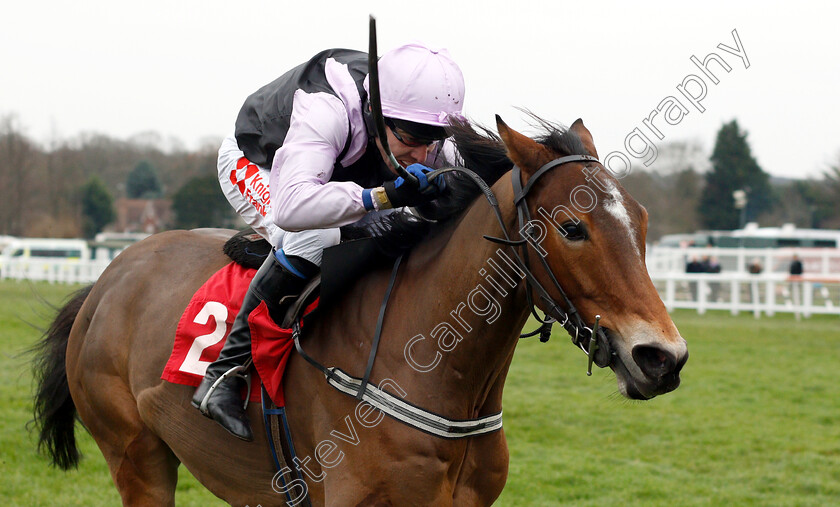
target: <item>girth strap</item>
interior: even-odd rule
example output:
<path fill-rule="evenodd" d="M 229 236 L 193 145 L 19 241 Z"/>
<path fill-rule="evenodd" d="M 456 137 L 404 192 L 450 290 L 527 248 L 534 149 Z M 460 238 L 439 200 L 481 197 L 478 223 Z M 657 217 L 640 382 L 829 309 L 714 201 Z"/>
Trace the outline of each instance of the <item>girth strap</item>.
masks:
<path fill-rule="evenodd" d="M 294 470 L 289 465 L 284 452 L 286 450 L 293 464 L 297 458 L 291 433 L 288 423 L 284 407 L 277 407 L 271 400 L 263 384 L 261 388 L 261 396 L 263 416 L 270 452 L 276 468 L 275 480 L 279 478 L 281 489 L 285 494 L 288 505 L 302 505 L 306 507 L 311 507 L 308 489 L 304 487 L 302 495 L 292 498 L 292 483 L 296 481 L 300 484 L 306 484 L 299 467 L 295 466 Z M 276 487 L 273 481 L 272 488 Z"/>

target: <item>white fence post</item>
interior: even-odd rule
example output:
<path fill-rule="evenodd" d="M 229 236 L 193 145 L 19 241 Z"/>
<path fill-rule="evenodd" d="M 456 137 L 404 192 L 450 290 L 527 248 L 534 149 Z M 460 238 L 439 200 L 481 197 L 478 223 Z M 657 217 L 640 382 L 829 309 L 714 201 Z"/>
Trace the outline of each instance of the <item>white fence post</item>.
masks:
<path fill-rule="evenodd" d="M 760 298 L 760 294 L 758 286 L 758 280 L 753 276 L 750 282 L 751 296 L 751 304 L 753 308 L 755 318 L 757 319 L 760 318 L 761 311 L 760 306 L 761 305 Z"/>
<path fill-rule="evenodd" d="M 698 314 L 702 315 L 706 313 L 707 301 L 707 295 L 708 285 L 706 280 L 702 279 L 697 281 L 698 312 Z"/>
<path fill-rule="evenodd" d="M 802 306 L 803 310 L 802 311 L 804 317 L 810 317 L 812 313 L 813 305 L 813 283 L 805 281 L 806 282 L 802 282 L 803 301 Z"/>
<path fill-rule="evenodd" d="M 738 315 L 739 311 L 740 303 L 740 282 L 736 279 L 731 280 L 731 291 L 730 295 L 731 311 L 730 309 L 732 315 Z"/>
<path fill-rule="evenodd" d="M 766 283 L 766 307 L 765 314 L 768 316 L 773 316 L 775 313 L 776 297 L 775 293 L 776 285 L 774 281 L 768 280 Z"/>

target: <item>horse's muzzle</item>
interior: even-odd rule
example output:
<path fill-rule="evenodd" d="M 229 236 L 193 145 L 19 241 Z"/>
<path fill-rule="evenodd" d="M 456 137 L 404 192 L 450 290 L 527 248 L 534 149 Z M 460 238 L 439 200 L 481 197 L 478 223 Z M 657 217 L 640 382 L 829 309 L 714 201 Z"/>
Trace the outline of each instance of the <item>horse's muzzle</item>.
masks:
<path fill-rule="evenodd" d="M 645 381 L 641 382 L 635 381 L 628 382 L 628 397 L 639 399 L 647 399 L 675 390 L 680 384 L 680 372 L 688 359 L 687 351 L 678 358 L 670 351 L 664 350 L 654 345 L 637 345 L 632 350 L 631 355 L 636 364 L 645 376 Z"/>

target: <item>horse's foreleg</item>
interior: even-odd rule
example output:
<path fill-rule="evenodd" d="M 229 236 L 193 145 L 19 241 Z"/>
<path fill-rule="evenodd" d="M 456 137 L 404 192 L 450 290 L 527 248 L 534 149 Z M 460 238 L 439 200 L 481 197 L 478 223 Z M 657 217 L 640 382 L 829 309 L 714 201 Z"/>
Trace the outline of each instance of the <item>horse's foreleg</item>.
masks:
<path fill-rule="evenodd" d="M 497 432 L 475 437 L 470 440 L 464 460 L 460 470 L 453 498 L 453 504 L 458 507 L 465 506 L 488 506 L 493 504 L 501 493 L 507 479 L 509 455 L 503 430 Z"/>

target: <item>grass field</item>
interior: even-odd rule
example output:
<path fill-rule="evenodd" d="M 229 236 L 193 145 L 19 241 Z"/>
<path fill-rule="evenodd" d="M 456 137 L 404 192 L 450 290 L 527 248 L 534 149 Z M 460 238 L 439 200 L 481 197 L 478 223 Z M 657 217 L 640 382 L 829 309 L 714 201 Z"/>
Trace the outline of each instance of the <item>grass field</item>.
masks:
<path fill-rule="evenodd" d="M 840 505 L 840 389 L 837 372 L 840 361 L 840 318 L 817 317 L 797 322 L 785 315 L 757 320 L 750 316 L 712 313 L 702 316 L 687 312 L 673 314 L 692 354 L 683 374 L 683 384 L 677 391 L 648 402 L 629 402 L 618 396 L 613 373 L 601 370 L 586 378 L 584 357 L 559 333 L 548 345 L 526 340 L 518 348 L 505 393 L 505 428 L 511 452 L 510 478 L 498 505 L 668 505 L 771 505 L 775 506 Z M 53 315 L 34 294 L 58 305 L 72 287 L 1 282 L 0 297 L 0 496 L 8 506 L 120 505 L 102 456 L 88 435 L 77 427 L 84 458 L 78 470 L 66 473 L 50 468 L 45 458 L 35 454 L 35 438 L 23 428 L 31 416 L 31 381 L 27 358 L 19 356 L 40 334 L 32 326 L 43 327 Z M 221 505 L 183 469 L 176 498 L 179 505 Z"/>

